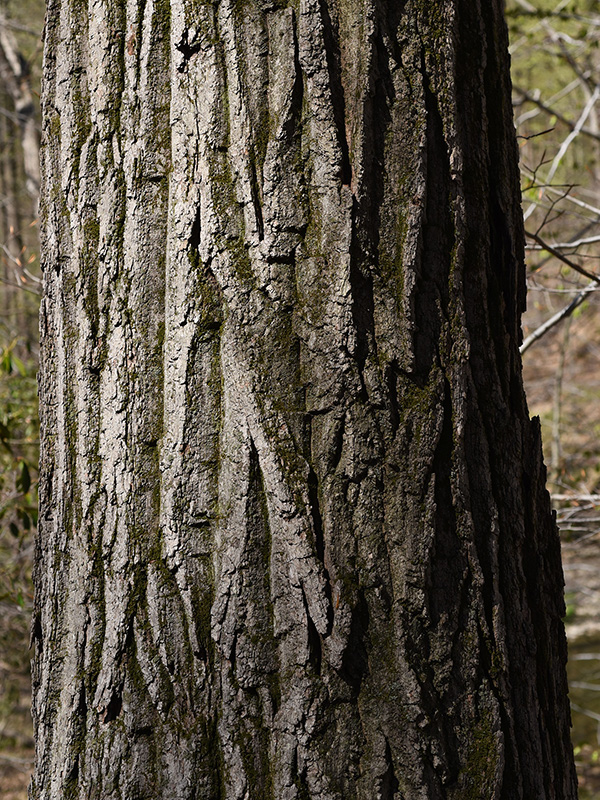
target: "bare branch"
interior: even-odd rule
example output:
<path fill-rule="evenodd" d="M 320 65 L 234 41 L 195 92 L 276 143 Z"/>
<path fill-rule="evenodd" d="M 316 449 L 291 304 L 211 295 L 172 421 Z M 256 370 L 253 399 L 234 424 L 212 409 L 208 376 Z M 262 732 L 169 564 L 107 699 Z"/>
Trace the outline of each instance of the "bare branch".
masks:
<path fill-rule="evenodd" d="M 600 242 L 600 235 L 590 237 L 577 239 L 570 242 L 555 243 L 551 246 L 556 250 L 569 249 L 575 249 L 581 246 L 598 242 Z M 527 245 L 527 249 L 534 250 L 541 250 L 546 249 L 544 246 L 537 244 L 535 245 Z"/>
<path fill-rule="evenodd" d="M 545 181 L 550 184 L 560 164 L 570 145 L 581 131 L 581 129 L 587 119 L 600 95 L 600 86 L 596 86 L 593 92 L 585 106 L 574 128 L 564 141 L 553 161 Z M 528 219 L 535 208 L 535 204 L 531 204 L 524 214 L 524 219 Z"/>
<path fill-rule="evenodd" d="M 567 126 L 570 130 L 574 132 L 577 124 L 566 117 L 554 108 L 539 99 L 521 87 L 513 85 L 513 89 L 527 101 L 532 103 L 545 112 L 558 120 Z M 600 134 L 595 132 L 589 128 L 581 126 L 578 132 L 600 142 Z M 579 83 L 579 79 L 573 82 L 577 86 Z"/>
<path fill-rule="evenodd" d="M 543 240 L 538 234 L 525 230 L 526 235 L 540 245 L 542 249 L 547 251 L 572 269 L 595 283 L 600 284 L 600 276 L 594 274 L 577 264 Z"/>
<path fill-rule="evenodd" d="M 564 195 L 564 199 L 569 201 L 572 203 L 593 213 L 600 219 L 600 208 L 591 205 L 575 197 L 571 194 Z M 553 186 L 546 186 L 545 191 L 550 194 L 556 195 L 561 193 Z"/>
<path fill-rule="evenodd" d="M 586 16 L 580 14 L 569 12 L 565 12 L 559 9 L 549 10 L 537 8 L 524 0 L 515 0 L 516 5 L 519 6 L 519 10 L 513 9 L 505 11 L 507 16 L 529 16 L 545 20 L 549 18 L 555 18 L 563 20 L 575 20 L 587 23 L 594 27 L 600 26 L 600 19 Z"/>
<path fill-rule="evenodd" d="M 4 19 L 4 23 L 8 28 L 22 32 L 26 33 L 33 36 L 38 39 L 40 38 L 40 32 L 38 29 L 34 29 L 10 19 Z"/>
<path fill-rule="evenodd" d="M 519 349 L 521 354 L 525 353 L 529 348 L 532 345 L 541 338 L 561 321 L 571 315 L 579 305 L 581 305 L 589 294 L 599 289 L 595 281 L 578 293 L 576 297 L 569 304 L 554 315 L 539 327 L 525 339 Z"/>

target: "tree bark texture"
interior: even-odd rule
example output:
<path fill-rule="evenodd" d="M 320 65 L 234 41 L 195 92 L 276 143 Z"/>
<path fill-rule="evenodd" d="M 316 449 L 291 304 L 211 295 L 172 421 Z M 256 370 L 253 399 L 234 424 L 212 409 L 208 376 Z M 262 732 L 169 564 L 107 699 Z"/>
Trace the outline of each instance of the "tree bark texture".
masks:
<path fill-rule="evenodd" d="M 43 160 L 42 447 L 41 509 L 36 574 L 34 709 L 39 754 L 31 798 L 226 800 L 434 800 L 575 798 L 566 682 L 560 547 L 545 487 L 538 423 L 528 420 L 518 349 L 525 296 L 522 229 L 502 0 L 88 0 L 50 0 L 46 27 Z"/>

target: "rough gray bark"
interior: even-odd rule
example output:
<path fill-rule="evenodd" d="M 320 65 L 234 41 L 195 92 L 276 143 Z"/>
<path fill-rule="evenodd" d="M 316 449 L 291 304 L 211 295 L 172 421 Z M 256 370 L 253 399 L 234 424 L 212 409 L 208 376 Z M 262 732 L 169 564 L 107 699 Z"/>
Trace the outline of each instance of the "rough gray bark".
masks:
<path fill-rule="evenodd" d="M 355 0 L 196 0 L 49 0 L 45 52 L 43 195 L 45 291 L 42 307 L 42 479 L 36 581 L 34 703 L 38 757 L 31 798 L 328 800 L 576 798 L 566 686 L 560 549 L 544 483 L 538 424 L 529 420 L 521 382 L 519 320 L 525 297 L 518 181 L 502 0 Z"/>

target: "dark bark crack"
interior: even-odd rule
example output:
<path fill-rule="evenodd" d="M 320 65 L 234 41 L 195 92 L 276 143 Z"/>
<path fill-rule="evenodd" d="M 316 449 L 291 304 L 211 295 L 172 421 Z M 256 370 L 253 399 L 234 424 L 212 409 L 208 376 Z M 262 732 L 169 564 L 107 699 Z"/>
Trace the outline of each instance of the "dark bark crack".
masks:
<path fill-rule="evenodd" d="M 327 630 L 324 636 L 329 636 L 332 629 L 334 620 L 333 615 L 333 606 L 331 584 L 329 573 L 325 565 L 326 561 L 325 545 L 323 523 L 320 508 L 318 478 L 311 466 L 309 473 L 307 482 L 308 496 L 315 540 L 315 548 L 316 554 L 323 567 L 323 571 L 325 579 L 325 590 L 327 601 Z"/>
<path fill-rule="evenodd" d="M 385 759 L 388 765 L 386 771 L 382 777 L 379 796 L 383 800 L 402 800 L 403 795 L 399 793 L 399 782 L 395 774 L 392 754 L 389 742 L 386 737 L 385 742 Z"/>
<path fill-rule="evenodd" d="M 196 38 L 197 34 L 190 39 L 190 29 L 185 28 L 182 37 L 179 42 L 174 47 L 182 54 L 183 58 L 176 69 L 181 73 L 185 71 L 191 58 L 202 49 L 202 42 L 200 38 Z"/>
<path fill-rule="evenodd" d="M 346 132 L 346 119 L 344 90 L 341 77 L 341 57 L 339 43 L 339 34 L 335 29 L 325 0 L 318 0 L 323 24 L 322 28 L 329 76 L 329 83 L 337 137 L 341 150 L 340 178 L 343 185 L 350 186 L 352 177 L 352 170 L 349 155 L 349 147 Z"/>
<path fill-rule="evenodd" d="M 375 336 L 373 278 L 367 260 L 360 251 L 360 246 L 358 238 L 358 204 L 356 198 L 353 198 L 352 219 L 352 238 L 350 254 L 350 281 L 352 296 L 352 315 L 357 337 L 356 351 L 354 355 L 358 363 L 359 371 L 363 371 L 368 356 L 376 357 Z"/>
<path fill-rule="evenodd" d="M 112 722 L 120 715 L 122 708 L 122 694 L 120 690 L 114 689 L 110 700 L 106 708 L 101 713 L 102 722 L 105 724 Z"/>
<path fill-rule="evenodd" d="M 362 682 L 369 670 L 369 655 L 368 651 L 369 631 L 369 610 L 363 589 L 358 591 L 358 598 L 352 609 L 351 625 L 342 660 L 341 676 L 352 689 L 356 696 L 360 693 Z"/>
<path fill-rule="evenodd" d="M 455 242 L 453 221 L 449 201 L 453 193 L 448 149 L 444 133 L 444 122 L 437 98 L 432 88 L 423 52 L 422 55 L 422 72 L 427 120 L 426 189 L 425 216 L 420 257 L 416 263 L 417 285 L 415 296 L 415 319 L 420 320 L 415 332 L 415 370 L 427 376 L 436 362 L 438 352 L 445 356 L 444 343 L 441 339 L 443 321 L 447 319 L 450 294 L 449 282 L 452 274 L 452 253 Z"/>
<path fill-rule="evenodd" d="M 314 671 L 317 676 L 321 676 L 322 654 L 322 648 L 321 637 L 314 624 L 310 615 L 306 599 L 304 596 L 304 601 L 306 613 L 309 649 L 309 659 Z"/>

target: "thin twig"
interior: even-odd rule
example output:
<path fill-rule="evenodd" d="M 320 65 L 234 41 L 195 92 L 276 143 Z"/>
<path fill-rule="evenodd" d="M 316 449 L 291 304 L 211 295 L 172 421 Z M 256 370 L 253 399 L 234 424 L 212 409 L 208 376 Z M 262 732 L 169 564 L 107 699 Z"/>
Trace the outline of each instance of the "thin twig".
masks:
<path fill-rule="evenodd" d="M 554 256 L 575 271 L 600 285 L 600 276 L 590 272 L 577 264 L 550 245 L 537 234 L 526 230 L 525 232 L 527 236 L 535 241 L 545 250 Z"/>
<path fill-rule="evenodd" d="M 560 19 L 575 19 L 587 22 L 594 26 L 599 25 L 600 21 L 594 18 L 589 18 L 575 13 L 563 12 L 561 8 L 564 4 L 560 4 L 555 10 L 546 10 L 537 8 L 525 0 L 515 0 L 516 4 L 522 11 L 512 10 L 507 10 L 507 16 L 519 15 L 520 16 L 532 16 L 544 19 L 545 21 L 547 17 L 556 17 Z"/>
<path fill-rule="evenodd" d="M 527 337 L 519 348 L 521 354 L 525 353 L 533 343 L 537 341 L 562 320 L 570 316 L 577 307 L 583 303 L 589 293 L 597 290 L 596 281 L 592 285 L 587 287 L 578 293 L 576 297 L 572 300 L 570 304 L 559 311 Z"/>
<path fill-rule="evenodd" d="M 596 86 L 573 129 L 563 142 L 559 150 L 552 163 L 546 179 L 546 183 L 550 184 L 563 158 L 571 144 L 580 132 L 600 95 L 600 87 Z M 536 205 L 532 203 L 524 214 L 524 220 L 528 219 L 535 209 Z M 540 189 L 543 195 L 544 188 Z"/>
<path fill-rule="evenodd" d="M 600 235 L 596 236 L 583 238 L 569 242 L 555 243 L 551 246 L 556 250 L 577 248 L 584 245 L 600 242 Z M 543 250 L 545 247 L 538 245 L 527 246 L 527 249 L 534 250 Z"/>
<path fill-rule="evenodd" d="M 569 119 L 559 112 L 530 93 L 518 86 L 513 86 L 513 89 L 527 101 L 533 103 L 541 110 L 554 117 L 568 127 L 574 133 L 577 123 Z M 600 142 L 600 135 L 589 128 L 583 126 L 578 130 L 581 133 Z M 579 86 L 579 79 L 577 79 L 574 84 Z M 519 121 L 524 121 L 520 116 Z"/>
<path fill-rule="evenodd" d="M 562 493 L 560 494 L 551 494 L 551 499 L 554 501 L 588 502 L 596 504 L 600 502 L 600 494 L 568 494 Z"/>
<path fill-rule="evenodd" d="M 600 218 L 600 208 L 590 205 L 579 199 L 575 197 L 571 194 L 568 194 L 563 198 L 579 206 L 580 207 L 592 212 Z M 545 189 L 546 192 L 550 194 L 561 194 L 555 187 L 547 186 Z"/>
<path fill-rule="evenodd" d="M 570 687 L 582 689 L 592 691 L 600 691 L 600 685 L 586 682 L 575 681 L 571 681 L 569 685 Z"/>
<path fill-rule="evenodd" d="M 14 756 L 10 756 L 3 753 L 0 757 L 0 761 L 10 765 L 20 772 L 26 773 L 31 772 L 31 769 L 35 763 L 32 758 L 17 758 Z"/>
<path fill-rule="evenodd" d="M 581 653 L 577 654 L 569 655 L 569 660 L 573 661 L 582 660 L 600 660 L 600 653 Z"/>

